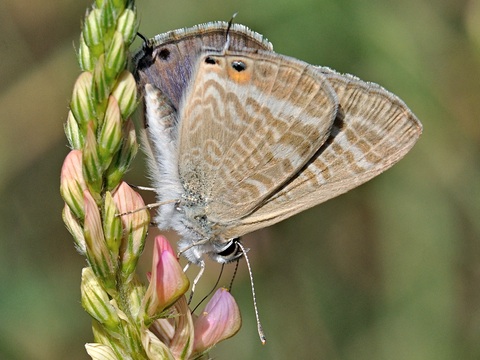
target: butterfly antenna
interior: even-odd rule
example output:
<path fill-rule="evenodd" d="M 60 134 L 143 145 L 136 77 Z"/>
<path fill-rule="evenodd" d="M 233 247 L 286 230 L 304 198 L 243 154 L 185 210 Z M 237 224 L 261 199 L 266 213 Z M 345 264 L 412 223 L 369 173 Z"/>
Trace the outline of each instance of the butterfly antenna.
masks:
<path fill-rule="evenodd" d="M 262 344 L 263 346 L 266 342 L 266 338 L 262 327 L 260 322 L 258 310 L 256 302 L 256 297 L 255 293 L 253 275 L 251 269 L 250 263 L 247 254 L 247 252 L 243 245 L 238 241 L 237 243 L 241 249 L 245 258 L 248 269 L 249 274 L 251 283 L 251 288 L 255 313 L 258 333 Z"/>
<path fill-rule="evenodd" d="M 137 36 L 141 38 L 142 39 L 144 43 L 147 43 L 148 42 L 147 38 L 143 35 L 141 33 L 137 32 Z"/>
<path fill-rule="evenodd" d="M 148 55 L 151 56 L 153 52 L 153 48 L 151 43 L 145 36 L 138 32 L 137 31 L 137 36 L 142 39 L 143 42 L 142 47 L 144 54 L 144 56 Z"/>
<path fill-rule="evenodd" d="M 219 275 L 215 284 L 209 293 L 201 299 L 201 300 L 195 307 L 191 312 L 192 313 L 194 313 L 199 306 L 214 292 L 218 285 L 224 270 L 225 263 L 222 263 L 221 269 Z"/>
<path fill-rule="evenodd" d="M 228 289 L 230 293 L 232 292 L 233 284 L 235 278 L 238 270 L 240 259 L 239 257 L 236 261 L 236 263 L 232 278 L 230 283 Z"/>
<path fill-rule="evenodd" d="M 237 12 L 233 14 L 229 22 L 227 27 L 226 32 L 225 44 L 223 52 L 225 53 L 229 48 L 230 44 L 230 30 L 233 24 L 233 21 L 235 17 L 236 17 L 238 13 Z"/>

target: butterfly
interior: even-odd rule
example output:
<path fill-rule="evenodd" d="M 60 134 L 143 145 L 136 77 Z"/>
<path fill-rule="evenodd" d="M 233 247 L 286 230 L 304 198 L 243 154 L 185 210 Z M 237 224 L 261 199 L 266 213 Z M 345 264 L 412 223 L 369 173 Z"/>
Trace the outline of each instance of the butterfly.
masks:
<path fill-rule="evenodd" d="M 243 253 L 238 240 L 240 236 L 273 224 L 355 188 L 391 167 L 411 149 L 422 133 L 422 125 L 401 99 L 376 84 L 363 81 L 351 75 L 340 74 L 329 68 L 311 65 L 291 57 L 275 53 L 271 44 L 261 35 L 242 25 L 223 22 L 211 22 L 158 35 L 147 42 L 134 58 L 136 80 L 144 98 L 145 127 L 150 173 L 160 204 L 155 220 L 161 229 L 174 229 L 180 236 L 179 251 L 190 262 L 203 267 L 205 254 L 221 264 L 241 257 Z"/>

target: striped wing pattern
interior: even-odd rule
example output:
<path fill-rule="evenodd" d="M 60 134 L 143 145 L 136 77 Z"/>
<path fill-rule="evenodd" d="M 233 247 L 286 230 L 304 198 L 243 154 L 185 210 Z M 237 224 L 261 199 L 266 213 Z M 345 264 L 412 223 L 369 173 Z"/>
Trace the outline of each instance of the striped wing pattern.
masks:
<path fill-rule="evenodd" d="M 327 68 L 320 68 L 319 71 L 324 74 L 337 95 L 340 104 L 338 113 L 328 140 L 299 172 L 279 190 L 265 201 L 257 210 L 240 221 L 230 232 L 239 235 L 273 224 L 304 210 L 344 193 L 371 179 L 394 165 L 411 149 L 418 139 L 422 130 L 421 124 L 402 101 L 376 84 L 364 82 L 352 76 L 339 74 Z"/>
<path fill-rule="evenodd" d="M 303 62 L 271 53 L 255 52 L 246 54 L 242 52 L 237 54 L 219 55 L 206 54 L 200 61 L 180 113 L 179 146 L 179 164 L 180 176 L 187 192 L 187 198 L 201 196 L 206 208 L 206 215 L 210 221 L 222 224 L 238 220 L 252 212 L 304 166 L 328 138 L 337 112 L 338 103 L 337 96 L 323 75 L 313 67 Z M 234 67 L 242 65 L 238 72 Z"/>
<path fill-rule="evenodd" d="M 422 124 L 398 97 L 375 84 L 322 67 L 317 67 L 273 52 L 271 44 L 260 35 L 241 25 L 218 22 L 200 25 L 159 35 L 135 56 L 137 82 L 145 96 L 147 125 L 153 154 L 153 173 L 162 174 L 155 182 L 160 200 L 178 200 L 179 207 L 173 204 L 158 213 L 163 228 L 173 227 L 186 239 L 181 245 L 187 246 L 208 239 L 208 244 L 188 259 L 199 262 L 203 253 L 215 254 L 216 246 L 230 239 L 272 224 L 348 191 L 390 168 L 410 150 L 422 133 Z M 226 46 L 228 28 L 229 39 Z"/>

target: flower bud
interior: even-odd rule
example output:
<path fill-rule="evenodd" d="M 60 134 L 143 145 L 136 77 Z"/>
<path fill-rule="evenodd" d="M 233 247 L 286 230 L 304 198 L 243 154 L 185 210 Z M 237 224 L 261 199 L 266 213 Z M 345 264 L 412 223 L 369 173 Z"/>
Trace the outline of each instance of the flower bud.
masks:
<path fill-rule="evenodd" d="M 110 251 L 112 258 L 118 258 L 119 253 L 119 249 L 121 244 L 123 233 L 122 222 L 118 216 L 118 210 L 116 206 L 111 193 L 107 191 L 105 195 L 104 214 L 103 219 L 103 228 L 106 242 L 107 246 Z"/>
<path fill-rule="evenodd" d="M 115 24 L 116 22 L 117 13 L 121 13 L 115 8 L 115 4 L 111 0 L 109 1 L 103 1 L 101 8 L 102 12 L 101 13 L 101 19 L 102 27 L 108 31 L 110 31 Z"/>
<path fill-rule="evenodd" d="M 72 212 L 67 204 L 65 204 L 62 214 L 63 220 L 68 230 L 73 237 L 77 251 L 83 255 L 86 255 L 86 245 L 82 227 L 78 219 Z"/>
<path fill-rule="evenodd" d="M 168 347 L 157 338 L 152 332 L 148 330 L 144 330 L 142 334 L 142 340 L 143 346 L 146 352 L 149 359 L 175 360 L 175 358 L 170 351 Z"/>
<path fill-rule="evenodd" d="M 76 217 L 83 219 L 84 215 L 83 193 L 87 188 L 83 175 L 82 168 L 82 152 L 79 150 L 72 150 L 65 159 L 61 170 L 60 187 L 60 192 L 64 200 Z"/>
<path fill-rule="evenodd" d="M 125 49 L 125 45 L 121 32 L 115 31 L 106 55 L 105 62 L 105 70 L 106 76 L 108 80 L 115 79 L 118 75 L 125 67 L 127 59 L 127 55 Z"/>
<path fill-rule="evenodd" d="M 193 348 L 194 329 L 192 316 L 186 300 L 185 296 L 181 296 L 174 304 L 171 308 L 173 313 L 174 329 L 173 335 L 170 339 L 169 344 L 170 351 L 174 354 L 175 358 L 180 358 L 183 356 L 186 358 L 190 358 Z M 168 320 L 166 319 L 158 319 L 161 320 Z"/>
<path fill-rule="evenodd" d="M 83 152 L 83 166 L 85 180 L 89 187 L 95 194 L 99 194 L 101 192 L 103 183 L 103 168 L 100 157 L 98 152 L 97 141 L 95 135 L 95 131 L 93 121 L 88 122 L 87 130 L 85 140 L 85 144 Z"/>
<path fill-rule="evenodd" d="M 127 171 L 138 150 L 138 144 L 136 138 L 134 123 L 130 120 L 125 125 L 123 131 L 123 142 L 120 150 L 114 158 L 106 172 L 106 179 L 107 183 L 106 186 L 108 190 L 114 189 L 118 185 L 126 171 Z"/>
<path fill-rule="evenodd" d="M 129 291 L 127 295 L 127 299 L 129 306 L 130 313 L 137 319 L 140 313 L 142 304 L 142 300 L 145 295 L 146 290 L 144 284 L 139 280 L 137 276 L 133 276 L 129 284 Z M 143 313 L 142 318 L 143 320 Z"/>
<path fill-rule="evenodd" d="M 86 125 L 90 120 L 95 118 L 95 113 L 94 106 L 92 102 L 92 85 L 93 77 L 90 72 L 83 72 L 78 77 L 74 86 L 70 107 L 73 114 L 83 134 L 86 132 Z"/>
<path fill-rule="evenodd" d="M 137 89 L 136 85 L 135 80 L 130 71 L 124 70 L 119 76 L 115 85 L 112 91 L 112 95 L 116 98 L 122 115 L 122 118 L 125 119 L 132 114 L 137 104 Z"/>
<path fill-rule="evenodd" d="M 121 13 L 125 8 L 126 4 L 130 3 L 130 7 L 132 4 L 132 2 L 131 1 L 119 0 L 110 0 L 112 4 L 115 8 L 117 11 L 117 13 Z"/>
<path fill-rule="evenodd" d="M 92 321 L 92 327 L 93 337 L 96 342 L 100 344 L 107 344 L 117 355 L 116 359 L 127 359 L 131 358 L 131 353 L 130 349 L 126 349 L 127 344 L 117 340 L 119 336 L 118 334 L 112 334 L 107 328 L 97 321 Z M 122 327 L 126 324 L 123 321 L 121 325 Z M 123 334 L 120 334 L 120 340 L 121 339 Z"/>
<path fill-rule="evenodd" d="M 105 169 L 109 166 L 114 154 L 118 151 L 122 141 L 122 121 L 118 104 L 114 96 L 109 96 L 108 103 L 103 124 L 101 128 L 98 140 L 98 151 L 103 165 Z"/>
<path fill-rule="evenodd" d="M 123 224 L 123 237 L 120 252 L 120 256 L 122 276 L 128 282 L 134 271 L 139 257 L 143 250 L 145 243 L 145 239 L 149 224 L 150 218 L 149 213 L 140 195 L 133 190 L 127 183 L 122 182 L 114 193 L 113 198 L 120 214 L 125 214 L 119 217 Z M 126 215 L 129 212 L 133 212 Z"/>
<path fill-rule="evenodd" d="M 88 354 L 92 359 L 93 360 L 118 360 L 118 359 L 113 349 L 107 345 L 96 343 L 87 343 L 86 345 L 85 343 L 85 348 Z"/>
<path fill-rule="evenodd" d="M 78 124 L 73 115 L 72 111 L 69 111 L 66 123 L 64 129 L 71 148 L 74 149 L 81 149 L 84 143 L 84 139 L 83 135 L 80 131 Z"/>
<path fill-rule="evenodd" d="M 194 322 L 194 354 L 200 354 L 205 352 L 219 342 L 235 335 L 239 330 L 241 326 L 241 318 L 239 309 L 232 295 L 225 288 L 220 288 L 215 293 L 200 316 Z"/>
<path fill-rule="evenodd" d="M 80 43 L 78 48 L 77 57 L 78 62 L 80 67 L 82 71 L 93 71 L 94 65 L 91 55 L 89 47 L 86 44 L 83 36 L 80 36 Z"/>
<path fill-rule="evenodd" d="M 87 252 L 87 256 L 90 265 L 94 271 L 95 275 L 102 279 L 107 290 L 115 289 L 115 284 L 116 282 L 115 275 L 117 264 L 116 258 L 112 258 L 109 250 L 107 247 L 103 231 L 102 222 L 97 204 L 88 190 L 84 191 L 85 215 L 84 230 Z"/>
<path fill-rule="evenodd" d="M 89 314 L 108 329 L 115 332 L 119 330 L 120 320 L 115 307 L 111 304 L 107 293 L 102 286 L 90 267 L 85 267 L 82 272 L 81 292 L 82 294 L 82 305 Z"/>
<path fill-rule="evenodd" d="M 108 96 L 110 92 L 110 87 L 106 77 L 104 66 L 104 61 L 105 57 L 102 53 L 98 58 L 95 65 L 93 73 L 93 87 L 94 103 L 100 105 L 101 105 L 102 110 L 105 103 L 105 101 Z M 97 107 L 97 113 L 102 112 L 98 110 L 98 105 Z"/>
<path fill-rule="evenodd" d="M 101 11 L 99 8 L 95 8 L 87 15 L 83 29 L 83 35 L 86 45 L 90 48 L 92 48 L 100 45 L 103 41 L 104 36 L 101 21 Z"/>
<path fill-rule="evenodd" d="M 150 317 L 154 317 L 178 300 L 189 288 L 189 281 L 182 269 L 170 245 L 165 237 L 161 236 L 156 236 L 155 241 L 153 254 L 152 273 L 151 271 L 150 283 L 145 296 L 145 307 L 146 315 Z"/>
<path fill-rule="evenodd" d="M 136 15 L 134 10 L 130 9 L 125 9 L 118 19 L 117 22 L 117 31 L 122 34 L 123 39 L 126 44 L 131 44 L 135 37 L 137 32 L 137 28 Z"/>

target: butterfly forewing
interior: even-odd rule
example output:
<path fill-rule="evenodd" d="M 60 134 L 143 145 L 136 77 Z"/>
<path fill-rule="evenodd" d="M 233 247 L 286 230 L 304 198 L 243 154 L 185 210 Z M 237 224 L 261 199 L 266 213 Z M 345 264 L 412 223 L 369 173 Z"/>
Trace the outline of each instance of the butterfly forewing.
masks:
<path fill-rule="evenodd" d="M 197 61 L 206 49 L 221 51 L 225 46 L 228 32 L 229 48 L 234 50 L 257 49 L 272 50 L 272 45 L 261 35 L 240 24 L 229 24 L 225 22 L 213 22 L 206 24 L 201 24 L 188 29 L 180 29 L 161 34 L 148 41 L 142 49 L 134 56 L 135 68 L 135 76 L 140 90 L 144 96 L 146 137 L 143 133 L 143 148 L 149 159 L 149 170 L 158 194 L 158 201 L 166 201 L 179 200 L 183 192 L 183 187 L 178 178 L 178 150 L 176 145 L 178 112 L 181 100 L 184 96 Z M 172 223 L 172 217 L 176 210 L 173 204 L 160 206 L 155 221 L 164 229 L 171 227 Z"/>
<path fill-rule="evenodd" d="M 329 136 L 338 106 L 337 97 L 324 76 L 308 64 L 273 53 L 244 51 L 240 54 L 230 53 L 226 55 L 206 54 L 199 63 L 180 113 L 179 158 L 180 177 L 188 192 L 198 198 L 194 193 L 201 193 L 209 220 L 224 225 L 247 216 L 301 169 L 318 150 Z"/>
<path fill-rule="evenodd" d="M 340 107 L 330 137 L 304 168 L 300 171 L 281 189 L 267 199 L 258 210 L 243 219 L 239 225 L 229 230 L 228 235 L 238 236 L 275 223 L 345 192 L 369 180 L 392 166 L 408 152 L 418 139 L 422 131 L 421 125 L 414 115 L 399 98 L 375 84 L 364 82 L 350 75 L 341 75 L 327 68 L 318 69 L 325 75 L 338 96 Z"/>
<path fill-rule="evenodd" d="M 188 29 L 180 29 L 158 35 L 149 41 L 149 46 L 136 54 L 134 60 L 136 64 L 136 73 L 137 81 L 142 85 L 149 83 L 161 90 L 175 108 L 178 109 L 180 101 L 189 83 L 192 72 L 199 56 L 206 50 L 222 50 L 226 44 L 228 23 L 224 22 L 215 22 L 206 24 L 201 24 Z M 229 43 L 229 48 L 234 50 L 255 49 L 272 50 L 272 45 L 261 35 L 240 24 L 232 24 L 228 31 Z"/>

